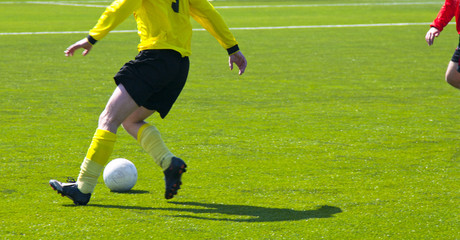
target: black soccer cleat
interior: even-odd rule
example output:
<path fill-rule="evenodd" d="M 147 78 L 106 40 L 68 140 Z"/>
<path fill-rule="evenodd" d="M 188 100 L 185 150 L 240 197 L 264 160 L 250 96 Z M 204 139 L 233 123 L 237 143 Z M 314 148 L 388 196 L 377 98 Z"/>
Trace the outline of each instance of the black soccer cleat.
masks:
<path fill-rule="evenodd" d="M 180 189 L 180 185 L 182 184 L 181 179 L 182 173 L 186 172 L 186 168 L 187 166 L 183 160 L 179 158 L 175 157 L 173 157 L 170 165 L 168 169 L 164 171 L 166 188 L 165 194 L 165 198 L 167 199 L 171 199 L 176 195 L 178 190 Z"/>
<path fill-rule="evenodd" d="M 73 182 L 69 183 L 62 183 L 56 180 L 50 180 L 49 183 L 51 187 L 64 197 L 68 197 L 70 199 L 77 205 L 85 205 L 89 202 L 91 195 L 91 193 L 87 194 L 82 193 L 78 188 L 77 183 Z"/>

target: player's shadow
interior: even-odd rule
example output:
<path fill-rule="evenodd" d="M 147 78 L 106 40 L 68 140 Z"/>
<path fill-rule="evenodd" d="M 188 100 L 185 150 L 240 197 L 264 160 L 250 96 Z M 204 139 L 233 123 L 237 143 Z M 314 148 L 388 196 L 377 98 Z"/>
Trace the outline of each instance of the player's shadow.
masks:
<path fill-rule="evenodd" d="M 272 208 L 241 205 L 215 204 L 191 202 L 171 202 L 172 204 L 199 207 L 201 208 L 180 208 L 180 211 L 198 214 L 202 213 L 213 214 L 221 214 L 229 216 L 233 216 L 244 217 L 244 218 L 237 219 L 226 217 L 214 217 L 192 216 L 178 216 L 182 217 L 211 220 L 229 221 L 242 222 L 264 222 L 287 221 L 303 220 L 313 218 L 328 218 L 333 217 L 334 214 L 341 213 L 341 209 L 337 207 L 324 205 L 314 210 L 297 210 L 281 208 Z"/>
<path fill-rule="evenodd" d="M 160 210 L 172 212 L 186 212 L 196 214 L 218 214 L 220 215 L 215 217 L 194 215 L 183 215 L 185 214 L 176 215 L 173 217 L 190 218 L 208 220 L 223 221 L 246 222 L 270 222 L 291 221 L 304 220 L 314 218 L 327 218 L 334 217 L 334 215 L 343 212 L 339 207 L 324 205 L 312 210 L 297 210 L 281 208 L 273 208 L 242 205 L 217 204 L 190 202 L 169 202 L 172 204 L 186 206 L 191 206 L 194 208 L 186 207 L 157 208 L 128 206 L 102 205 L 96 204 L 87 205 L 89 206 L 107 208 L 131 209 L 138 210 Z"/>

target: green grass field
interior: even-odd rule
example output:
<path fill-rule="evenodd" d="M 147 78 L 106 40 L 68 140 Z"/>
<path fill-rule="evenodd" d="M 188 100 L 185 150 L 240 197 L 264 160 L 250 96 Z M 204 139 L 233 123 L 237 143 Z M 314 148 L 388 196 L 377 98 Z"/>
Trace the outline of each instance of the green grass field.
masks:
<path fill-rule="evenodd" d="M 10 3 L 0 2 L 0 114 L 0 239 L 322 239 L 460 239 L 460 186 L 459 182 L 460 140 L 460 92 L 444 82 L 444 72 L 458 41 L 454 23 L 449 25 L 430 48 L 423 40 L 429 24 L 397 26 L 377 26 L 384 23 L 430 23 L 444 3 L 421 0 L 414 4 L 407 0 L 378 0 L 355 0 L 351 2 L 342 0 L 316 1 L 285 1 L 215 0 L 214 4 L 231 28 L 248 60 L 247 72 L 242 76 L 228 70 L 226 51 L 205 31 L 195 31 L 192 45 L 191 68 L 187 85 L 167 118 L 163 120 L 156 115 L 148 120 L 158 127 L 170 149 L 190 166 L 183 178 L 184 186 L 171 202 L 163 199 L 164 183 L 161 170 L 126 132 L 120 129 L 112 158 L 123 157 L 135 162 L 139 175 L 138 183 L 130 193 L 111 193 L 101 178 L 88 206 L 74 206 L 69 199 L 60 197 L 47 185 L 50 179 L 65 180 L 67 176 L 76 176 L 97 125 L 98 117 L 115 86 L 112 77 L 124 63 L 134 58 L 138 41 L 136 33 L 112 33 L 96 45 L 90 55 L 65 58 L 63 52 L 67 46 L 84 37 L 105 8 L 20 2 Z M 135 30 L 134 20 L 130 18 L 116 30 Z M 316 26 L 321 25 L 330 27 L 263 29 L 259 27 Z M 110 2 L 88 2 L 87 4 L 106 5 Z M 61 34 L 62 31 L 81 31 L 81 33 Z M 366 27 L 344 26 L 357 24 L 370 24 Z M 242 8 L 237 6 L 267 6 L 255 8 Z M 4 34 L 54 32 L 46 34 Z M 86 3 L 80 0 L 59 3 Z"/>

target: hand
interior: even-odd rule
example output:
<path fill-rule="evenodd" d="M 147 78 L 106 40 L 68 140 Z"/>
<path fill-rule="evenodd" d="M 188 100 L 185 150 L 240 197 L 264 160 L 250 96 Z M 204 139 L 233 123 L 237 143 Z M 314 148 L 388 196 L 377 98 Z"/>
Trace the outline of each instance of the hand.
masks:
<path fill-rule="evenodd" d="M 230 70 L 233 70 L 233 63 L 235 63 L 239 69 L 239 75 L 242 75 L 245 71 L 247 64 L 246 58 L 244 56 L 240 51 L 237 52 L 229 56 L 229 64 Z"/>
<path fill-rule="evenodd" d="M 82 54 L 84 56 L 85 56 L 89 53 L 92 48 L 92 45 L 88 42 L 87 38 L 85 38 L 81 40 L 68 47 L 64 52 L 66 57 L 71 56 L 73 56 L 75 51 L 81 48 L 85 49 Z"/>
<path fill-rule="evenodd" d="M 425 38 L 427 43 L 428 43 L 429 47 L 430 46 L 434 43 L 434 38 L 439 36 L 440 32 L 437 28 L 433 27 L 431 27 L 426 34 Z"/>

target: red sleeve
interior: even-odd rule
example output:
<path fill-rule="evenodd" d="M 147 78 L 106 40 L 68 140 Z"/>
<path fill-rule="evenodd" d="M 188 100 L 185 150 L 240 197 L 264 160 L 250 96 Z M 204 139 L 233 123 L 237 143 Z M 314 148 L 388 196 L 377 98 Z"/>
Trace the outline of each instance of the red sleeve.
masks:
<path fill-rule="evenodd" d="M 455 15 L 459 6 L 459 1 L 457 0 L 446 0 L 444 4 L 439 12 L 437 16 L 431 24 L 430 27 L 434 27 L 438 29 L 440 31 L 442 31 L 446 25 L 450 22 Z"/>

